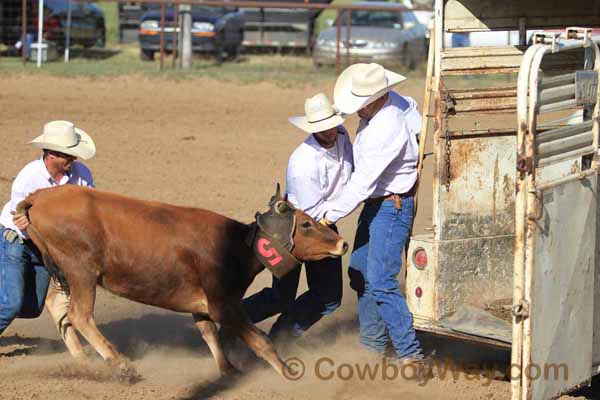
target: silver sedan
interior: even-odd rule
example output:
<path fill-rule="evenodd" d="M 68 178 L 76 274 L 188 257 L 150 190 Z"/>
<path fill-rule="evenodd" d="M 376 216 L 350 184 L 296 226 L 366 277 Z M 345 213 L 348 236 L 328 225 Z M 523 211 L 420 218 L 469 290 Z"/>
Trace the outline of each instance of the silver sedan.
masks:
<path fill-rule="evenodd" d="M 340 56 L 345 60 L 348 45 L 351 63 L 360 62 L 376 62 L 384 64 L 396 64 L 400 63 L 412 69 L 426 58 L 427 50 L 426 27 L 419 22 L 412 11 L 352 10 L 351 15 L 350 42 L 346 43 L 347 10 L 341 13 Z M 321 32 L 316 41 L 313 51 L 313 59 L 315 66 L 336 64 L 336 28 L 335 23 L 331 27 Z M 387 7 L 399 5 L 393 3 L 368 1 L 354 3 L 354 5 L 363 5 Z"/>

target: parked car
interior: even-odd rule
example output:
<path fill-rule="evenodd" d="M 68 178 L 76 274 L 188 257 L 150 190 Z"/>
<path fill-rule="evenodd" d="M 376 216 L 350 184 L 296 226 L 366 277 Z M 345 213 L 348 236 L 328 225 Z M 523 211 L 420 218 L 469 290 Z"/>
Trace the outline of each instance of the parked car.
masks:
<path fill-rule="evenodd" d="M 317 9 L 306 9 L 298 8 L 294 9 L 242 7 L 245 17 L 245 25 L 244 48 L 300 49 L 311 50 L 314 40 L 316 20 L 323 10 Z M 310 0 L 310 4 L 328 4 L 333 0 Z M 305 3 L 305 0 L 285 0 L 289 3 Z M 266 0 L 266 2 L 276 2 L 279 0 Z"/>
<path fill-rule="evenodd" d="M 352 10 L 351 15 L 350 42 L 346 44 L 346 37 L 347 11 L 342 12 L 340 16 L 341 20 L 340 55 L 345 58 L 348 45 L 351 62 L 361 62 L 400 63 L 412 69 L 426 58 L 426 27 L 418 21 L 413 11 L 361 10 Z M 328 64 L 334 64 L 336 60 L 336 21 L 333 26 L 321 32 L 316 41 L 313 53 L 313 60 L 316 67 Z M 353 3 L 356 5 L 376 6 L 384 8 L 398 6 L 394 3 L 370 1 Z"/>
<path fill-rule="evenodd" d="M 242 13 L 236 8 L 192 6 L 192 48 L 193 52 L 213 54 L 219 63 L 226 56 L 234 58 L 239 54 L 243 40 L 244 19 Z M 153 9 L 142 15 L 139 32 L 140 54 L 142 60 L 153 60 L 155 52 L 160 51 L 160 9 Z M 174 12 L 172 8 L 168 8 L 166 13 L 165 34 L 165 50 L 169 52 L 173 51 Z M 177 33 L 180 31 L 178 23 Z"/>
<path fill-rule="evenodd" d="M 105 42 L 105 18 L 102 9 L 93 3 L 71 1 L 71 45 L 81 45 L 85 47 L 99 46 L 104 48 Z M 58 48 L 64 48 L 66 35 L 68 0 L 44 0 L 44 18 L 43 25 L 44 39 L 55 43 Z M 11 46 L 21 40 L 21 0 L 2 0 L 2 7 L 0 7 L 0 22 L 2 26 L 2 31 L 1 43 Z M 37 1 L 28 0 L 27 32 L 37 36 L 37 13 L 33 14 L 34 6 L 37 7 Z"/>
<path fill-rule="evenodd" d="M 119 20 L 119 42 L 123 43 L 132 42 L 138 42 L 138 32 L 142 15 L 147 12 L 150 4 L 129 1 L 127 2 L 119 2 L 118 6 Z"/>

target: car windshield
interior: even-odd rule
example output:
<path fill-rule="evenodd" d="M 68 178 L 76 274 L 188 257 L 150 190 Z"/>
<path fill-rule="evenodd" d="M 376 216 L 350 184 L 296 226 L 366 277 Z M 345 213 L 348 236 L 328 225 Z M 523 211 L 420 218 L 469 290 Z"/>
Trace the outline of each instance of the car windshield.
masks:
<path fill-rule="evenodd" d="M 354 10 L 351 13 L 351 26 L 364 26 L 400 29 L 402 27 L 401 22 L 400 13 L 389 11 Z M 347 23 L 347 10 L 341 13 L 341 22 L 343 26 Z"/>
<path fill-rule="evenodd" d="M 196 13 L 210 14 L 214 14 L 218 15 L 223 14 L 226 12 L 225 8 L 221 7 L 216 7 L 197 5 L 192 5 L 192 11 Z M 160 4 L 155 4 L 151 3 L 146 6 L 148 10 L 160 10 Z"/>

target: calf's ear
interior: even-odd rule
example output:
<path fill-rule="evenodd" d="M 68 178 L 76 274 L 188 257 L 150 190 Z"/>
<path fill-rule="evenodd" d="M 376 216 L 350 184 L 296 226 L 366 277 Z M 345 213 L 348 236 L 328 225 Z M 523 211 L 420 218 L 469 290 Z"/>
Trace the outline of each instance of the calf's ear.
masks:
<path fill-rule="evenodd" d="M 272 196 L 268 204 L 269 207 L 273 207 L 277 201 L 283 200 L 282 199 L 280 185 L 281 184 L 277 183 L 276 188 L 275 194 Z"/>

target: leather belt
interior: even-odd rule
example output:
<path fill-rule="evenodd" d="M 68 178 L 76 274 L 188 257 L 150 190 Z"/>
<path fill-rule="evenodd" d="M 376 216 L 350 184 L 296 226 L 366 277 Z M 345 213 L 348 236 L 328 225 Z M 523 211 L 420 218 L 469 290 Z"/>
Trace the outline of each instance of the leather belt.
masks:
<path fill-rule="evenodd" d="M 2 236 L 4 240 L 5 240 L 9 243 L 14 243 L 17 239 L 20 244 L 24 244 L 24 239 L 20 237 L 18 233 L 16 231 L 9 228 L 4 228 L 3 226 L 4 230 Z"/>
<path fill-rule="evenodd" d="M 385 196 L 373 197 L 366 200 L 365 203 L 371 205 L 375 205 L 379 204 L 384 201 L 394 201 L 394 207 L 398 210 L 402 210 L 402 199 L 414 196 L 417 188 L 417 183 L 415 183 L 412 188 L 408 191 L 400 194 L 394 193 Z"/>

